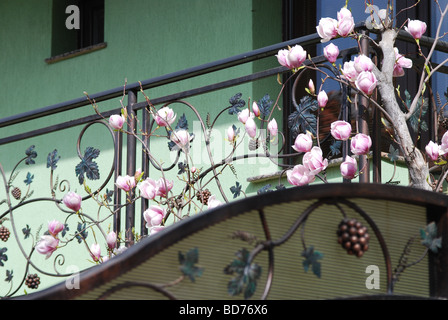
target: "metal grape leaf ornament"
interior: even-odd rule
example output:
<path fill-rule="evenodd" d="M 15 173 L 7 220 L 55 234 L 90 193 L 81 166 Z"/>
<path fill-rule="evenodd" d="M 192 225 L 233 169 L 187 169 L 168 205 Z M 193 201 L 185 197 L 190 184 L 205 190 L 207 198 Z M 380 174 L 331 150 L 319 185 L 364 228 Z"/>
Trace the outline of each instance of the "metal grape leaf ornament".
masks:
<path fill-rule="evenodd" d="M 35 164 L 35 161 L 33 159 L 37 157 L 37 153 L 38 152 L 34 151 L 35 146 L 33 145 L 32 145 L 25 151 L 26 157 L 27 155 L 25 162 L 26 165 L 30 165 Z"/>
<path fill-rule="evenodd" d="M 260 266 L 255 263 L 249 263 L 250 252 L 244 248 L 236 252 L 237 259 L 235 259 L 228 265 L 224 268 L 224 273 L 228 275 L 235 275 L 228 283 L 228 293 L 232 296 L 237 295 L 244 291 L 244 298 L 249 299 L 255 292 L 257 284 L 257 280 L 260 278 L 262 269 Z"/>
<path fill-rule="evenodd" d="M 431 221 L 425 228 L 420 230 L 420 235 L 422 240 L 421 243 L 434 253 L 437 253 L 440 248 L 442 247 L 441 238 L 442 237 L 436 237 L 437 235 L 437 227 L 435 223 Z"/>
<path fill-rule="evenodd" d="M 193 248 L 195 249 L 190 249 L 185 255 L 181 252 L 178 253 L 178 257 L 180 265 L 180 269 L 184 275 L 189 277 L 192 282 L 195 282 L 195 277 L 199 277 L 202 275 L 204 268 L 196 266 L 198 262 L 198 258 L 199 254 L 198 252 L 198 248 Z"/>
<path fill-rule="evenodd" d="M 245 100 L 241 99 L 242 95 L 242 93 L 238 93 L 229 99 L 230 107 L 228 111 L 229 114 L 237 114 L 242 111 L 239 109 L 244 107 L 246 103 Z"/>
<path fill-rule="evenodd" d="M 299 133 L 309 131 L 314 135 L 316 135 L 317 129 L 317 120 L 316 115 L 311 112 L 317 111 L 318 107 L 317 100 L 309 96 L 304 96 L 306 97 L 301 98 L 300 103 L 295 105 L 296 109 L 293 113 L 288 116 L 288 126 L 291 131 L 293 140 Z"/>
<path fill-rule="evenodd" d="M 56 148 L 55 150 L 48 154 L 47 159 L 47 168 L 51 168 L 51 170 L 55 170 L 57 167 L 57 163 L 61 157 L 59 156 L 58 155 Z"/>
<path fill-rule="evenodd" d="M 269 94 L 265 94 L 257 103 L 259 108 L 262 115 L 266 117 L 269 116 L 273 102 L 270 97 Z"/>
<path fill-rule="evenodd" d="M 305 249 L 302 253 L 301 256 L 305 258 L 303 262 L 302 261 L 305 272 L 307 272 L 310 266 L 314 274 L 319 278 L 321 277 L 321 264 L 318 260 L 322 259 L 323 258 L 323 254 L 318 251 L 315 251 L 313 246 L 309 246 L 311 247 Z"/>
<path fill-rule="evenodd" d="M 97 163 L 92 160 L 96 158 L 100 155 L 100 150 L 96 149 L 92 147 L 87 147 L 85 151 L 84 155 L 80 163 L 76 166 L 75 171 L 77 177 L 81 186 L 84 182 L 84 173 L 88 179 L 92 180 L 96 180 L 100 178 L 100 175 Z"/>

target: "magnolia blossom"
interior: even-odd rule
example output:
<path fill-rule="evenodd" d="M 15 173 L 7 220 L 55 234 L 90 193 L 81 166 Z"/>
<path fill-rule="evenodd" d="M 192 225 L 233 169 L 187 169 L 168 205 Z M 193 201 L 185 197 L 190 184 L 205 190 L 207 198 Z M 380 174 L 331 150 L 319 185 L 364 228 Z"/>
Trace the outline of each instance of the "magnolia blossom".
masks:
<path fill-rule="evenodd" d="M 357 72 L 360 73 L 363 71 L 372 71 L 374 66 L 374 64 L 371 59 L 371 58 L 363 54 L 361 54 L 354 58 L 354 66 Z"/>
<path fill-rule="evenodd" d="M 315 146 L 309 152 L 305 153 L 302 160 L 303 164 L 313 175 L 317 174 L 322 171 L 325 170 L 328 165 L 328 161 L 327 159 L 323 159 L 322 152 L 322 151 L 319 147 Z"/>
<path fill-rule="evenodd" d="M 208 209 L 211 209 L 222 205 L 223 204 L 220 200 L 216 199 L 216 197 L 215 195 L 211 195 L 208 199 L 207 203 Z"/>
<path fill-rule="evenodd" d="M 114 231 L 112 231 L 108 233 L 106 237 L 106 240 L 108 248 L 112 250 L 116 247 L 117 235 Z"/>
<path fill-rule="evenodd" d="M 184 129 L 181 129 L 177 130 L 171 134 L 171 141 L 173 141 L 176 145 L 182 149 L 184 149 L 188 150 L 189 148 L 190 141 L 191 137 L 189 133 Z"/>
<path fill-rule="evenodd" d="M 169 181 L 163 177 L 158 180 L 157 179 L 156 186 L 157 186 L 156 191 L 156 196 L 166 197 L 168 193 L 173 187 L 173 181 Z"/>
<path fill-rule="evenodd" d="M 50 235 L 43 235 L 40 240 L 35 247 L 36 251 L 47 256 L 45 257 L 48 259 L 57 248 L 59 241 L 60 240 Z"/>
<path fill-rule="evenodd" d="M 394 48 L 396 60 L 394 67 L 393 74 L 394 77 L 399 77 L 404 76 L 404 72 L 403 68 L 411 68 L 413 64 L 412 60 L 404 57 L 403 55 L 399 54 L 398 49 L 399 48 Z"/>
<path fill-rule="evenodd" d="M 353 83 L 355 82 L 358 76 L 358 73 L 355 67 L 355 62 L 353 61 L 348 61 L 344 63 L 342 71 L 342 77 L 349 81 Z"/>
<path fill-rule="evenodd" d="M 94 261 L 100 261 L 101 259 L 101 248 L 99 244 L 95 243 L 93 243 L 90 247 L 90 252 L 92 257 Z"/>
<path fill-rule="evenodd" d="M 64 228 L 64 224 L 63 224 L 57 220 L 53 220 L 48 223 L 48 231 L 52 236 L 56 237 L 59 232 L 61 232 Z"/>
<path fill-rule="evenodd" d="M 324 90 L 321 90 L 318 95 L 317 97 L 317 101 L 320 108 L 324 108 L 326 105 L 328 101 L 328 96 Z"/>
<path fill-rule="evenodd" d="M 426 23 L 419 20 L 412 20 L 408 19 L 408 26 L 406 26 L 404 27 L 406 31 L 410 33 L 413 37 L 415 39 L 420 39 L 422 35 L 426 32 L 427 27 Z"/>
<path fill-rule="evenodd" d="M 149 228 L 154 227 L 152 226 L 157 226 L 161 225 L 166 213 L 165 209 L 157 205 L 153 205 L 148 208 L 148 209 L 144 211 L 143 215 L 144 219 L 146 222 L 146 227 Z"/>
<path fill-rule="evenodd" d="M 304 165 L 300 164 L 295 166 L 294 165 L 293 169 L 286 171 L 287 179 L 290 184 L 296 186 L 303 186 L 308 184 L 314 182 L 315 179 L 315 175 L 310 172 Z"/>
<path fill-rule="evenodd" d="M 151 227 L 149 230 L 149 235 L 153 235 L 163 230 L 164 228 L 165 230 L 165 226 L 153 226 L 155 227 Z"/>
<path fill-rule="evenodd" d="M 172 124 L 175 120 L 176 119 L 176 115 L 172 109 L 168 107 L 161 107 L 163 108 L 159 109 L 154 117 L 155 120 L 159 127 L 160 126 L 168 126 Z"/>
<path fill-rule="evenodd" d="M 109 124 L 112 128 L 117 130 L 122 128 L 125 121 L 125 117 L 122 115 L 111 115 L 109 118 Z"/>
<path fill-rule="evenodd" d="M 252 138 L 254 138 L 256 134 L 256 130 L 257 130 L 256 124 L 253 118 L 249 117 L 246 122 L 245 125 L 245 129 L 248 135 Z"/>
<path fill-rule="evenodd" d="M 249 118 L 254 118 L 255 116 L 253 112 L 249 112 L 251 111 L 247 108 L 242 111 L 238 113 L 238 120 L 244 125 Z"/>
<path fill-rule="evenodd" d="M 343 7 L 337 14 L 338 20 L 336 29 L 338 34 L 342 37 L 346 37 L 353 32 L 355 24 L 354 19 L 351 13 L 347 8 Z"/>
<path fill-rule="evenodd" d="M 278 133 L 278 126 L 276 121 L 274 117 L 269 123 L 268 122 L 267 128 L 271 136 L 275 137 Z"/>
<path fill-rule="evenodd" d="M 437 161 L 439 156 L 439 149 L 440 151 L 439 145 L 435 143 L 432 141 L 431 141 L 426 145 L 425 150 L 427 154 L 433 161 Z"/>
<path fill-rule="evenodd" d="M 346 179 L 352 179 L 356 176 L 357 168 L 357 163 L 356 159 L 347 155 L 344 162 L 340 164 L 340 171 L 342 176 Z"/>
<path fill-rule="evenodd" d="M 235 131 L 233 127 L 233 125 L 231 126 L 229 126 L 226 133 L 227 133 L 227 137 L 228 141 L 233 142 L 235 139 Z"/>
<path fill-rule="evenodd" d="M 286 58 L 289 68 L 299 68 L 306 59 L 307 53 L 300 45 L 296 45 L 290 49 L 288 54 Z"/>
<path fill-rule="evenodd" d="M 368 153 L 372 143 L 370 136 L 367 135 L 362 133 L 358 133 L 358 134 L 354 136 L 351 140 L 351 150 L 353 154 L 358 155 L 365 155 Z"/>
<path fill-rule="evenodd" d="M 62 200 L 65 206 L 66 206 L 70 209 L 76 212 L 80 210 L 81 206 L 82 198 L 81 196 L 74 192 L 71 191 L 67 193 Z"/>
<path fill-rule="evenodd" d="M 327 42 L 338 35 L 338 29 L 337 31 L 338 21 L 332 18 L 321 18 L 317 27 L 316 27 L 318 35 L 322 38 L 321 42 Z"/>
<path fill-rule="evenodd" d="M 448 152 L 448 130 L 447 133 L 446 131 L 442 137 L 441 142 L 441 143 L 439 147 L 439 154 L 442 155 L 446 155 Z"/>
<path fill-rule="evenodd" d="M 335 63 L 338 57 L 339 53 L 339 48 L 335 45 L 332 43 L 331 43 L 325 47 L 323 51 L 326 58 L 330 63 Z"/>
<path fill-rule="evenodd" d="M 252 105 L 252 110 L 255 116 L 255 117 L 259 117 L 260 115 L 260 110 L 257 103 L 254 101 Z"/>
<path fill-rule="evenodd" d="M 310 89 L 310 94 L 314 95 L 315 91 L 315 87 L 314 83 L 312 79 L 310 79 L 308 85 L 309 91 Z"/>
<path fill-rule="evenodd" d="M 155 198 L 157 194 L 157 190 L 158 188 L 156 183 L 153 179 L 149 178 L 146 178 L 138 187 L 140 191 L 141 196 L 146 199 L 151 200 Z"/>
<path fill-rule="evenodd" d="M 368 95 L 371 95 L 376 87 L 377 83 L 377 80 L 373 72 L 366 71 L 362 71 L 358 76 L 355 82 L 356 87 L 361 91 Z"/>
<path fill-rule="evenodd" d="M 331 134 L 336 140 L 340 140 L 344 141 L 350 138 L 352 128 L 351 124 L 345 121 L 341 120 L 338 120 L 331 123 L 330 131 L 331 129 Z"/>
<path fill-rule="evenodd" d="M 311 134 L 307 132 L 306 134 L 302 133 L 298 134 L 296 138 L 294 143 L 295 144 L 291 147 L 298 152 L 309 152 L 311 149 L 313 145 L 313 140 Z"/>
<path fill-rule="evenodd" d="M 127 175 L 125 176 L 118 176 L 116 180 L 115 185 L 126 192 L 128 192 L 136 186 L 136 183 L 135 178 L 136 177 Z"/>

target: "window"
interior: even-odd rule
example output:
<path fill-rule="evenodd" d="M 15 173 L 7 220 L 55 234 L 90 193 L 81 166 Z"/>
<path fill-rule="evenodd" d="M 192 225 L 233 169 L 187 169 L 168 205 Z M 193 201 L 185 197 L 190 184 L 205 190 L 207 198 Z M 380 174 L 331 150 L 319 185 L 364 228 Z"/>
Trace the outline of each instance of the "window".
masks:
<path fill-rule="evenodd" d="M 51 52 L 52 58 L 46 60 L 49 62 L 56 60 L 60 60 L 61 56 L 66 58 L 80 53 L 84 51 L 92 51 L 87 49 L 92 49 L 92 47 L 99 46 L 104 43 L 104 0 L 53 0 L 52 21 L 52 37 Z"/>

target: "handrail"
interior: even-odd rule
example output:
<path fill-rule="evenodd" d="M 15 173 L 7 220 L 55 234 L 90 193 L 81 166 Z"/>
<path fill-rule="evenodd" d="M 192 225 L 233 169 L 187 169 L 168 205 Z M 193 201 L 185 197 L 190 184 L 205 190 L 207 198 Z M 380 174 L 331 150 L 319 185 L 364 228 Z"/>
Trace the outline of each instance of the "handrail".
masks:
<path fill-rule="evenodd" d="M 273 55 L 283 48 L 297 44 L 304 46 L 319 43 L 321 39 L 317 33 L 307 35 L 275 44 L 223 59 L 163 75 L 126 85 L 125 92 L 143 90 L 149 89 L 202 75 L 223 69 L 236 66 L 247 63 Z M 0 128 L 54 114 L 78 108 L 89 104 L 88 99 L 85 96 L 75 99 L 14 115 L 0 119 Z M 97 102 L 103 101 L 122 96 L 123 94 L 123 86 L 103 91 L 91 95 L 89 96 Z M 411 43 L 415 41 L 406 31 L 399 31 L 397 39 Z M 430 47 L 436 39 L 424 36 L 423 35 L 419 42 L 421 46 Z M 439 40 L 435 50 L 448 53 L 448 42 Z M 358 30 L 365 29 L 365 23 L 361 22 L 356 24 L 355 28 Z M 375 30 L 368 31 L 374 33 L 380 33 Z"/>

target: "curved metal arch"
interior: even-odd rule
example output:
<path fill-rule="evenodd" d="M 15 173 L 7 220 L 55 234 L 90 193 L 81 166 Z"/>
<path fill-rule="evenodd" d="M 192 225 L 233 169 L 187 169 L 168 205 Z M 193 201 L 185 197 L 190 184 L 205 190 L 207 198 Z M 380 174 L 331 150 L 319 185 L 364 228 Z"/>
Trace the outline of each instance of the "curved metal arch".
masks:
<path fill-rule="evenodd" d="M 80 274 L 80 289 L 74 290 L 68 290 L 64 282 L 39 292 L 29 294 L 15 299 L 73 299 L 111 281 L 141 264 L 161 252 L 167 247 L 195 233 L 213 225 L 244 213 L 255 212 L 259 213 L 265 207 L 293 201 L 320 200 L 324 202 L 338 202 L 347 203 L 345 199 L 363 198 L 373 200 L 386 200 L 432 208 L 437 207 L 442 208 L 445 212 L 448 207 L 448 199 L 447 195 L 410 188 L 392 185 L 355 183 L 348 184 L 342 183 L 333 183 L 291 188 L 238 200 L 178 222 L 165 230 L 141 241 L 106 263 L 87 269 Z M 265 230 L 265 234 L 268 242 L 270 238 L 269 232 Z M 265 287 L 264 297 L 267 295 L 268 287 Z M 268 283 L 273 279 L 269 276 Z"/>

